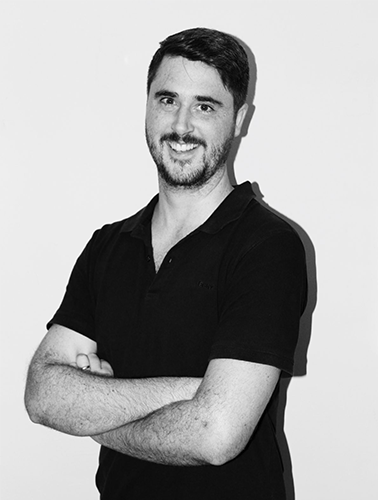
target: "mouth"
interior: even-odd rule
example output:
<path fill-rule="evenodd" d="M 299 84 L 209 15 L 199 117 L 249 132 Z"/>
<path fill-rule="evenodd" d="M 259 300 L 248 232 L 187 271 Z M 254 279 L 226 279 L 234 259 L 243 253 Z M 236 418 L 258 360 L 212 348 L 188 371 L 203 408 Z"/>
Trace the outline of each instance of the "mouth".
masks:
<path fill-rule="evenodd" d="M 172 150 L 177 153 L 186 153 L 192 151 L 197 148 L 198 148 L 199 144 L 189 143 L 182 143 L 170 141 L 167 141 L 167 143 L 171 150 Z"/>

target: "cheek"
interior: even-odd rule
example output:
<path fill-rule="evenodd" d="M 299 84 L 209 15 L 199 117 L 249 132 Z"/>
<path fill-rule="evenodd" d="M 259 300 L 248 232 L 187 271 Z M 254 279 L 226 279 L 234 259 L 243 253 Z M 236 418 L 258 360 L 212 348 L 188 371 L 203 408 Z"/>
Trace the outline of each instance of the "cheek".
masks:
<path fill-rule="evenodd" d="M 208 133 L 204 133 L 204 137 L 209 146 L 217 148 L 218 147 L 225 141 L 225 131 L 221 128 L 214 127 L 210 130 L 206 132 Z"/>
<path fill-rule="evenodd" d="M 159 137 L 164 134 L 169 126 L 168 120 L 160 113 L 152 111 L 146 116 L 146 128 L 150 136 L 154 138 Z"/>
<path fill-rule="evenodd" d="M 233 121 L 228 121 L 227 123 L 223 123 L 221 126 L 216 129 L 214 129 L 214 136 L 216 137 L 216 141 L 220 144 L 224 143 L 224 142 L 234 138 L 235 130 L 235 125 Z"/>

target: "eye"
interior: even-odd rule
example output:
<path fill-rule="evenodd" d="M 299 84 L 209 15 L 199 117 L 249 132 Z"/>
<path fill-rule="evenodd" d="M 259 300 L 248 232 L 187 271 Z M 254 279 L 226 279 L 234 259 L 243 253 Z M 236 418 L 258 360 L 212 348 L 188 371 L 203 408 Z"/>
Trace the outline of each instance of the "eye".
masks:
<path fill-rule="evenodd" d="M 175 103 L 174 99 L 171 97 L 162 97 L 159 102 L 165 106 L 173 106 Z"/>
<path fill-rule="evenodd" d="M 214 108 L 208 104 L 202 103 L 198 105 L 198 107 L 200 111 L 207 114 L 213 112 L 214 110 Z"/>

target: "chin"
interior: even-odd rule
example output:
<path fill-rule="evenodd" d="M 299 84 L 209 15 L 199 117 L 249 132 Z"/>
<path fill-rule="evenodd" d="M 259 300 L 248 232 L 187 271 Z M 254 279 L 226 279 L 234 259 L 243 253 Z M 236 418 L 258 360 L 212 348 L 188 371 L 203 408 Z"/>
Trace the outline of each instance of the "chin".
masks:
<path fill-rule="evenodd" d="M 168 187 L 184 190 L 191 190 L 198 189 L 208 183 L 220 169 L 222 167 L 216 167 L 214 170 L 204 165 L 199 169 L 184 173 L 174 172 L 170 172 L 165 165 L 159 164 L 161 165 L 157 165 L 159 176 Z"/>

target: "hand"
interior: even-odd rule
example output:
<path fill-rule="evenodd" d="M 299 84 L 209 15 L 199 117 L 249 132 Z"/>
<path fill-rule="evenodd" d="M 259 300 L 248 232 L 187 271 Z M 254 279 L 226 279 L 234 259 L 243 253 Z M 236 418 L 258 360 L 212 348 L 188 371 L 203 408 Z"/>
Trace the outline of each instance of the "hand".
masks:
<path fill-rule="evenodd" d="M 79 369 L 90 372 L 94 374 L 110 377 L 114 377 L 114 373 L 112 368 L 110 364 L 106 361 L 100 359 L 95 353 L 83 354 L 82 353 L 77 355 L 76 361 L 76 365 Z"/>

